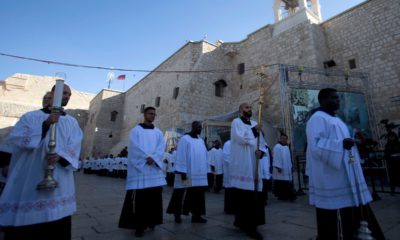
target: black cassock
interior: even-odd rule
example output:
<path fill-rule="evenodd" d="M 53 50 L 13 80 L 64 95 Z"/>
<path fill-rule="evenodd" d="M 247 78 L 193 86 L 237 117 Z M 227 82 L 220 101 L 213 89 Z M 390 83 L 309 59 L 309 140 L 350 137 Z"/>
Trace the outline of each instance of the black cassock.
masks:
<path fill-rule="evenodd" d="M 163 222 L 162 187 L 154 187 L 145 189 L 129 190 L 127 191 L 122 210 L 119 222 L 119 228 L 132 229 L 139 229 L 143 230 L 149 227 L 152 228 L 156 225 L 162 224 Z"/>

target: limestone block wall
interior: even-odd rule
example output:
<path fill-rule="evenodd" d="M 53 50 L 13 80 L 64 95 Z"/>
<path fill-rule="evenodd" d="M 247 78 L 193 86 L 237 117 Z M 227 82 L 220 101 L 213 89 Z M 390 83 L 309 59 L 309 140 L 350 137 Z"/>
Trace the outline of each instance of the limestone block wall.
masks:
<path fill-rule="evenodd" d="M 157 68 L 154 70 L 191 70 L 198 71 L 203 70 L 224 69 L 231 70 L 224 72 L 209 72 L 170 74 L 172 73 L 151 73 L 127 92 L 125 98 L 124 120 L 119 143 L 113 147 L 112 152 L 116 152 L 128 143 L 129 132 L 132 127 L 141 121 L 143 117 L 140 112 L 141 104 L 154 106 L 156 96 L 161 96 L 161 105 L 157 109 L 157 118 L 155 124 L 163 131 L 170 128 L 188 126 L 193 120 L 203 120 L 209 116 L 218 115 L 237 110 L 240 103 L 249 102 L 253 104 L 255 117 L 257 113 L 258 85 L 259 79 L 255 74 L 261 64 L 268 65 L 283 63 L 311 66 L 322 65 L 321 58 L 321 52 L 327 52 L 324 42 L 322 30 L 320 26 L 305 22 L 273 37 L 273 26 L 267 26 L 251 34 L 244 40 L 238 43 L 221 43 L 217 46 L 204 41 L 185 45 Z M 265 97 L 264 117 L 263 121 L 275 128 L 282 128 L 282 117 L 279 94 L 279 85 L 278 65 L 266 69 L 266 74 L 271 77 L 263 83 L 267 90 Z M 227 84 L 223 91 L 223 97 L 215 97 L 215 87 L 214 83 L 219 80 L 224 80 Z M 245 63 L 245 74 L 239 74 L 236 70 L 239 63 Z M 173 87 L 179 87 L 179 95 L 177 99 L 172 99 Z"/>
<path fill-rule="evenodd" d="M 187 108 L 192 108 L 182 99 L 191 93 L 188 85 L 190 81 L 190 74 L 184 73 L 176 73 L 154 72 L 149 74 L 125 93 L 122 129 L 119 136 L 119 143 L 114 146 L 111 151 L 113 154 L 119 152 L 124 146 L 128 145 L 129 139 L 129 132 L 134 126 L 143 121 L 143 115 L 141 112 L 141 105 L 155 107 L 156 98 L 160 96 L 160 106 L 156 108 L 157 115 L 155 125 L 163 131 L 175 127 L 180 127 L 183 121 L 181 113 L 186 111 Z M 158 66 L 154 71 L 192 70 L 203 50 L 201 43 L 188 42 L 172 56 Z M 179 88 L 179 93 L 176 99 L 173 98 L 174 88 Z"/>
<path fill-rule="evenodd" d="M 54 77 L 44 76 L 37 76 L 26 74 L 17 73 L 1 82 L 0 80 L 0 117 L 3 121 L 0 121 L 0 140 L 6 135 L 24 113 L 42 108 L 42 98 L 46 92 L 51 90 L 52 86 L 56 83 Z M 93 94 L 80 92 L 75 89 L 70 85 L 72 94 L 69 102 L 66 108 L 66 111 L 77 119 L 82 129 L 86 123 L 87 117 L 87 111 L 89 107 L 89 102 L 94 96 Z"/>
<path fill-rule="evenodd" d="M 264 68 L 268 78 L 263 81 L 263 85 L 266 89 L 264 103 L 264 121 L 276 128 L 282 128 L 282 116 L 279 93 L 280 83 L 279 84 L 278 63 L 309 66 L 321 66 L 327 49 L 324 43 L 322 28 L 315 24 L 304 22 L 275 36 L 273 34 L 274 25 L 267 26 L 251 34 L 236 47 L 238 53 L 232 59 L 232 65 L 235 66 L 240 63 L 245 63 L 246 69 L 244 75 L 234 74 L 232 80 L 236 85 L 237 94 L 234 98 L 234 104 L 231 104 L 232 110 L 236 110 L 238 105 L 242 102 L 248 102 L 252 103 L 256 115 L 258 93 L 259 79 L 255 73 L 261 64 L 268 66 L 273 64 L 273 66 Z"/>
<path fill-rule="evenodd" d="M 229 71 L 223 72 L 212 72 L 193 74 L 190 75 L 187 81 L 188 90 L 186 91 L 190 94 L 183 95 L 180 99 L 182 112 L 183 112 L 183 122 L 189 124 L 195 120 L 202 120 L 207 116 L 217 115 L 225 113 L 231 109 L 230 104 L 233 100 L 234 90 L 236 85 L 233 81 L 232 77 L 234 73 L 230 71 L 235 69 L 230 62 L 230 57 L 226 56 L 224 50 L 214 46 L 214 50 L 203 53 L 199 58 L 193 70 L 197 71 L 204 70 L 217 70 L 226 69 Z M 228 85 L 222 89 L 222 96 L 216 96 L 215 89 L 216 87 L 215 82 L 222 80 Z M 204 48 L 206 48 L 213 45 L 207 42 L 202 42 Z"/>
<path fill-rule="evenodd" d="M 353 70 L 367 72 L 369 75 L 369 88 L 372 98 L 372 104 L 375 114 L 375 118 L 379 121 L 380 119 L 387 118 L 400 122 L 400 103 L 394 101 L 399 94 L 400 86 L 400 73 L 399 69 L 400 57 L 400 1 L 396 0 L 370 0 L 321 24 L 324 29 L 330 56 L 334 59 L 340 68 L 345 69 L 349 69 L 349 59 L 355 59 L 357 68 Z"/>
<path fill-rule="evenodd" d="M 110 148 L 119 141 L 120 132 L 122 128 L 124 105 L 124 94 L 118 91 L 108 89 L 104 89 L 92 100 L 89 115 L 89 119 L 84 131 L 84 148 L 81 154 L 82 157 L 101 156 L 109 153 Z M 114 111 L 118 112 L 114 121 L 111 121 L 111 113 Z"/>
<path fill-rule="evenodd" d="M 377 116 L 384 116 L 393 120 L 400 119 L 399 103 L 394 101 L 400 88 L 399 77 L 400 48 L 399 11 L 399 0 L 370 0 L 331 19 L 319 24 L 306 18 L 300 22 L 288 23 L 291 27 L 286 29 L 276 29 L 280 25 L 268 25 L 250 34 L 241 42 L 227 43 L 219 42 L 215 45 L 204 41 L 187 43 L 138 83 L 125 93 L 122 128 L 119 134 L 119 142 L 112 147 L 111 153 L 117 153 L 127 144 L 130 129 L 143 120 L 141 106 L 154 106 L 157 96 L 161 99 L 155 123 L 162 131 L 172 128 L 189 126 L 192 121 L 205 119 L 210 116 L 236 111 L 241 102 L 251 102 L 256 116 L 259 79 L 256 75 L 257 67 L 267 64 L 266 73 L 268 77 L 263 83 L 266 90 L 264 101 L 264 115 L 263 122 L 269 126 L 270 132 L 284 127 L 283 123 L 280 90 L 281 84 L 277 64 L 301 65 L 322 69 L 325 61 L 333 59 L 337 65 L 331 70 L 348 70 L 348 60 L 356 59 L 357 68 L 353 71 L 369 73 L 369 92 L 372 96 L 372 105 Z M 303 81 L 321 82 L 332 87 L 344 79 L 316 75 L 308 78 L 304 77 Z M 167 73 L 158 71 L 190 70 L 199 71 L 212 69 L 227 69 L 231 71 L 184 73 Z M 223 97 L 215 97 L 215 83 L 219 80 L 223 80 L 228 84 L 223 90 Z M 241 63 L 245 63 L 245 71 L 242 75 L 236 71 Z M 174 100 L 173 93 L 175 87 L 179 87 L 179 96 Z M 364 86 L 358 82 L 352 88 L 361 90 Z M 294 17 L 283 21 L 293 21 Z"/>

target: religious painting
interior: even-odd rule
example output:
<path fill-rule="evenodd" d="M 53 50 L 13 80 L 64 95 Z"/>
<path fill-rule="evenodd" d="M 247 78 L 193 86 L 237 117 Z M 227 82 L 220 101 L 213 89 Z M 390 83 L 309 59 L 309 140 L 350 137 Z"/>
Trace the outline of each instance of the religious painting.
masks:
<path fill-rule="evenodd" d="M 183 136 L 185 132 L 186 132 L 184 128 L 172 128 L 165 131 L 164 138 L 166 142 L 166 151 L 168 151 L 169 152 L 172 148 L 175 149 L 181 136 Z"/>
<path fill-rule="evenodd" d="M 291 107 L 293 126 L 293 147 L 295 152 L 304 152 L 306 145 L 306 135 L 305 130 L 307 121 L 315 110 L 319 107 L 318 99 L 317 97 L 320 90 L 300 89 L 292 89 L 291 96 Z M 343 92 L 338 92 L 340 100 L 340 108 L 337 112 L 337 116 L 341 118 L 345 122 L 349 129 L 351 136 L 354 137 L 355 130 L 361 131 L 361 133 L 367 137 L 371 137 L 371 133 L 370 129 L 368 111 L 364 95 L 359 93 Z"/>
<path fill-rule="evenodd" d="M 230 139 L 230 122 L 205 122 L 203 127 L 204 129 L 202 133 L 202 137 L 206 140 L 207 148 L 211 148 L 213 146 L 213 142 L 216 140 L 220 141 L 222 145 L 227 141 Z"/>

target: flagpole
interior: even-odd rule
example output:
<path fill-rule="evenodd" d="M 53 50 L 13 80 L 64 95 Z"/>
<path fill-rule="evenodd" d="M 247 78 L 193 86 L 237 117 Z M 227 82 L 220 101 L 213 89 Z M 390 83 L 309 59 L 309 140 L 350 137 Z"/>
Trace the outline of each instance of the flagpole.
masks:
<path fill-rule="evenodd" d="M 125 91 L 125 81 L 127 80 L 124 80 L 123 83 L 123 91 Z"/>
<path fill-rule="evenodd" d="M 110 89 L 112 78 L 114 78 L 115 74 L 114 72 L 110 71 L 109 71 L 107 75 L 108 79 L 108 89 Z M 112 66 L 111 68 L 113 68 Z"/>

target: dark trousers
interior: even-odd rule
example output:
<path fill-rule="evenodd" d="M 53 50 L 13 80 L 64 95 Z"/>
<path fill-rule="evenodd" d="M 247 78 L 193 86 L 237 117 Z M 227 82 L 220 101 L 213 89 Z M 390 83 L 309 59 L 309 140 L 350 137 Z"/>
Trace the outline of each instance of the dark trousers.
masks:
<path fill-rule="evenodd" d="M 182 211 L 184 215 L 188 215 L 190 213 L 194 216 L 206 215 L 205 200 L 205 187 L 189 187 L 191 188 L 187 188 L 186 193 L 183 204 L 183 211 Z"/>
<path fill-rule="evenodd" d="M 71 216 L 68 216 L 61 219 L 55 221 L 37 224 L 15 227 L 4 227 L 4 240 L 51 240 L 55 239 L 66 240 L 71 240 Z"/>
<path fill-rule="evenodd" d="M 213 188 L 215 183 L 215 175 L 212 173 L 208 173 L 207 176 L 208 183 L 208 187 L 210 191 L 214 189 Z"/>
<path fill-rule="evenodd" d="M 186 190 L 185 188 L 175 188 L 173 191 L 169 204 L 166 211 L 168 214 L 181 215 L 182 213 L 182 207 L 184 194 Z"/>
<path fill-rule="evenodd" d="M 272 182 L 271 180 L 263 179 L 262 180 L 263 186 L 262 190 L 262 194 L 264 198 L 264 205 L 267 205 L 268 197 L 268 193 L 272 187 Z"/>
<path fill-rule="evenodd" d="M 119 222 L 119 227 L 122 228 L 144 230 L 148 227 L 154 227 L 155 225 L 162 224 L 163 220 L 162 201 L 162 187 L 155 187 L 151 188 L 134 190 L 128 190 L 126 195 Z"/>
<path fill-rule="evenodd" d="M 167 172 L 166 179 L 167 185 L 172 187 L 174 185 L 175 173 L 171 172 Z"/>
<path fill-rule="evenodd" d="M 339 236 L 342 235 L 344 240 L 351 240 L 356 238 L 360 224 L 361 219 L 367 220 L 369 229 L 372 231 L 372 235 L 375 239 L 380 240 L 385 239 L 382 231 L 369 205 L 365 205 L 362 210 L 364 217 L 361 217 L 361 211 L 359 207 L 349 207 L 335 210 L 316 208 L 317 227 L 318 233 L 318 240 L 335 240 L 339 239 Z M 338 210 L 340 213 L 341 224 L 339 224 L 338 217 Z"/>
<path fill-rule="evenodd" d="M 215 180 L 214 190 L 218 193 L 222 188 L 223 184 L 223 174 L 217 174 Z"/>
<path fill-rule="evenodd" d="M 274 184 L 273 191 L 274 195 L 280 200 L 294 200 L 296 199 L 296 195 L 294 190 L 293 185 L 291 181 L 283 180 L 274 180 Z"/>
<path fill-rule="evenodd" d="M 239 189 L 235 189 L 234 192 L 236 204 L 234 225 L 245 231 L 252 231 L 256 230 L 257 226 L 265 224 L 265 212 L 262 193 L 253 191 Z"/>
<path fill-rule="evenodd" d="M 186 189 L 174 189 L 170 202 L 167 209 L 167 213 L 177 215 L 182 215 L 180 214 L 188 215 L 190 212 L 194 216 L 206 215 L 205 202 L 205 187 L 191 187 Z"/>
<path fill-rule="evenodd" d="M 235 212 L 235 195 L 234 193 L 235 189 L 233 188 L 225 188 L 224 193 L 224 212 L 227 214 L 234 214 Z"/>

